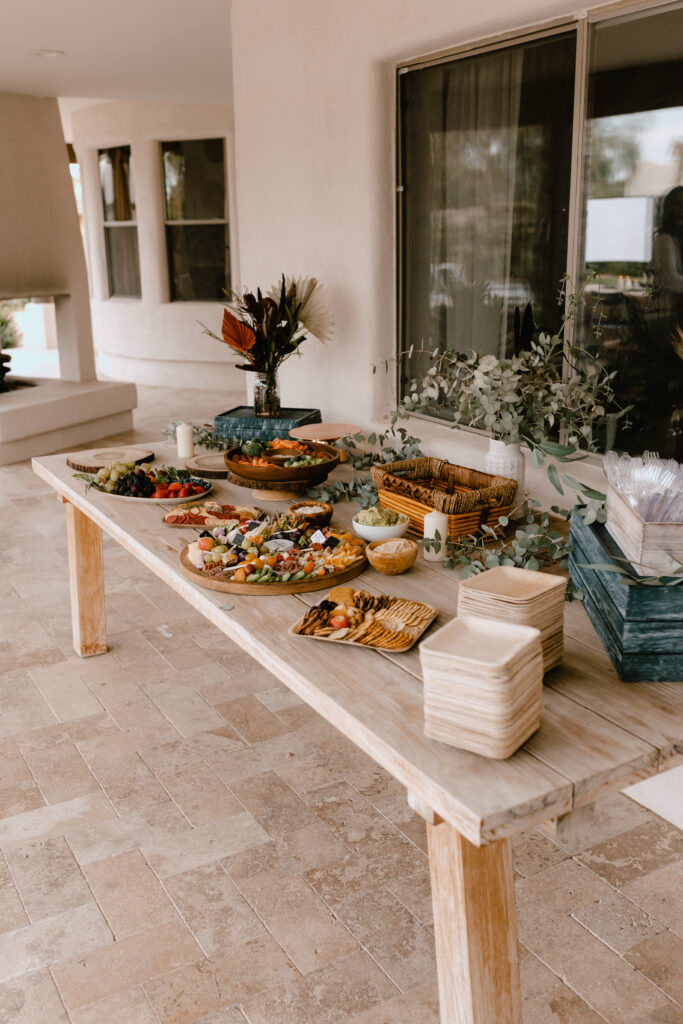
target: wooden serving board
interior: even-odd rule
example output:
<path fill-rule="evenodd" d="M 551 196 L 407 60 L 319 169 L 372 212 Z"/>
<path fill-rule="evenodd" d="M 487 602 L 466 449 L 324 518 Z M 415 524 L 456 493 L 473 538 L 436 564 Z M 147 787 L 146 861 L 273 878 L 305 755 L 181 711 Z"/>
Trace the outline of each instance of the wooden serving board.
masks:
<path fill-rule="evenodd" d="M 364 556 L 347 568 L 336 573 L 329 574 L 314 580 L 304 580 L 292 582 L 261 583 L 251 584 L 247 582 L 238 583 L 209 576 L 194 567 L 187 557 L 187 547 L 180 553 L 180 563 L 183 571 L 192 581 L 205 588 L 233 594 L 240 594 L 254 596 L 274 596 L 308 592 L 331 588 L 339 584 L 347 582 L 356 577 L 368 567 L 368 562 Z"/>
<path fill-rule="evenodd" d="M 290 628 L 289 633 L 294 636 L 326 642 L 340 644 L 344 644 L 348 646 L 372 648 L 378 650 L 386 650 L 395 653 L 403 653 L 410 650 L 432 624 L 439 614 L 438 609 L 418 602 L 410 601 L 403 601 L 404 611 L 424 610 L 425 614 L 424 621 L 416 626 L 405 625 L 399 632 L 408 634 L 412 637 L 411 642 L 401 647 L 392 647 L 384 646 L 380 643 L 362 643 L 361 638 L 349 640 L 342 638 L 337 639 L 326 636 L 298 633 L 297 631 L 304 621 L 306 615 Z M 386 620 L 378 620 L 389 629 L 388 623 L 392 621 L 388 616 Z M 381 611 L 390 612 L 391 604 Z M 393 598 L 391 603 L 402 601 L 398 598 Z M 401 621 L 399 611 L 396 620 Z"/>
<path fill-rule="evenodd" d="M 229 472 L 225 459 L 224 452 L 211 452 L 203 454 L 194 455 L 185 460 L 185 468 L 190 471 L 204 478 L 217 479 L 227 479 Z"/>
<path fill-rule="evenodd" d="M 100 469 L 107 467 L 116 462 L 134 462 L 138 464 L 154 461 L 155 453 L 151 449 L 139 446 L 121 446 L 81 451 L 72 453 L 66 456 L 67 465 L 76 471 L 96 473 Z"/>
<path fill-rule="evenodd" d="M 222 522 L 211 523 L 208 527 L 206 523 L 194 523 L 168 522 L 166 518 L 167 512 L 162 518 L 162 522 L 167 526 L 173 528 L 196 529 L 200 530 L 205 529 L 212 529 L 224 524 Z M 192 501 L 188 499 L 184 499 L 183 504 L 178 505 L 172 510 L 177 514 L 181 515 L 187 510 L 194 508 L 204 509 L 204 501 Z M 233 506 L 225 505 L 224 507 L 240 508 L 244 511 L 249 511 L 255 513 L 249 518 L 258 519 L 263 513 L 254 506 Z"/>

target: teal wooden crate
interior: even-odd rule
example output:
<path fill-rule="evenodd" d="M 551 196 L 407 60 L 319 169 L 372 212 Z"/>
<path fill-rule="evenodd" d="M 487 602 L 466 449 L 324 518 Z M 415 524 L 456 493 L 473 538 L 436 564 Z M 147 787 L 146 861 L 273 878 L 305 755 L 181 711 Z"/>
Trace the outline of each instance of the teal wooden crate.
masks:
<path fill-rule="evenodd" d="M 621 551 L 602 524 L 587 525 L 575 510 L 571 522 L 569 567 L 571 579 L 584 593 L 584 607 L 620 677 L 625 681 L 678 681 L 683 679 L 683 587 L 664 588 L 634 587 L 623 584 L 617 575 L 606 571 L 589 569 L 584 566 L 593 563 L 616 564 L 613 559 L 623 557 Z"/>
<path fill-rule="evenodd" d="M 282 408 L 279 417 L 255 417 L 252 406 L 240 406 L 217 415 L 214 419 L 214 434 L 216 438 L 236 439 L 242 441 L 255 438 L 261 441 L 271 441 L 278 437 L 288 437 L 290 430 L 300 426 L 321 422 L 321 413 L 319 409 L 294 408 Z"/>

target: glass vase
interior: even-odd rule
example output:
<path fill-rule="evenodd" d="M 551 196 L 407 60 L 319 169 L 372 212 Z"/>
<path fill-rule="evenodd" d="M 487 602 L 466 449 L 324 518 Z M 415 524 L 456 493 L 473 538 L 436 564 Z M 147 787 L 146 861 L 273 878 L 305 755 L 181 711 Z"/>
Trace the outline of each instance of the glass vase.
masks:
<path fill-rule="evenodd" d="M 254 415 L 262 417 L 279 417 L 281 409 L 277 374 L 275 370 L 255 373 L 254 396 Z"/>

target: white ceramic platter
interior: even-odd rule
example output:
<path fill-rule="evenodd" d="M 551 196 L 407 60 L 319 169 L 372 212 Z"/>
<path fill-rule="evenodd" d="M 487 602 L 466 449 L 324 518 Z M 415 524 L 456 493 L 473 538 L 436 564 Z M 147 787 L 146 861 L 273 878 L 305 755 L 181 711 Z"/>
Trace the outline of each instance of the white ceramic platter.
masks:
<path fill-rule="evenodd" d="M 132 502 L 155 503 L 163 505 L 177 505 L 190 502 L 192 500 L 186 496 L 181 498 L 157 498 L 151 497 L 147 498 L 125 495 L 120 495 L 92 488 L 98 493 L 110 498 Z M 211 485 L 201 494 L 193 496 L 197 503 L 201 502 L 213 489 L 213 485 Z"/>

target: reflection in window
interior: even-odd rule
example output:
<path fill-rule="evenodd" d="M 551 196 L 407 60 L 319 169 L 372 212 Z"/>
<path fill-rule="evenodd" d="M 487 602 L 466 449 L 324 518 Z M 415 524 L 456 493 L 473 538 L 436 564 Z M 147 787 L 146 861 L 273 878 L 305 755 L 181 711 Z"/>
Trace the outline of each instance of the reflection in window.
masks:
<path fill-rule="evenodd" d="M 129 145 L 99 150 L 100 183 L 103 207 L 105 242 L 110 296 L 141 297 L 140 273 L 131 150 Z"/>
<path fill-rule="evenodd" d="M 130 146 L 122 146 L 99 151 L 100 180 L 104 213 L 105 221 L 133 221 L 135 217 L 135 203 L 132 173 L 132 160 Z"/>
<path fill-rule="evenodd" d="M 220 300 L 229 286 L 229 230 L 226 215 L 226 198 L 224 144 L 223 138 L 162 143 L 162 159 L 171 300 Z"/>
<path fill-rule="evenodd" d="M 538 326 L 559 327 L 558 288 L 566 263 L 574 79 L 575 35 L 570 33 L 402 74 L 401 78 L 401 115 L 403 207 L 403 286 L 402 333 L 405 345 L 449 347 L 505 356 L 513 351 L 515 312 L 531 303 Z M 402 367 L 404 381 L 420 371 L 420 357 L 414 357 Z"/>
<path fill-rule="evenodd" d="M 615 447 L 636 453 L 654 449 L 664 457 L 683 459 L 683 320 L 683 12 L 682 8 L 606 22 L 593 29 L 588 81 L 588 119 L 585 130 L 586 178 L 585 266 L 600 274 L 600 286 L 591 287 L 587 321 L 583 326 L 584 343 L 597 352 L 610 369 L 617 370 L 616 385 L 619 402 L 632 406 L 630 430 L 620 430 Z M 601 318 L 600 335 L 596 341 L 589 328 Z"/>

